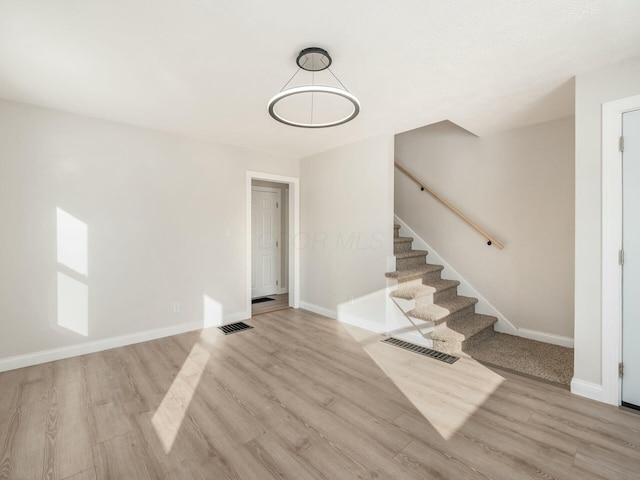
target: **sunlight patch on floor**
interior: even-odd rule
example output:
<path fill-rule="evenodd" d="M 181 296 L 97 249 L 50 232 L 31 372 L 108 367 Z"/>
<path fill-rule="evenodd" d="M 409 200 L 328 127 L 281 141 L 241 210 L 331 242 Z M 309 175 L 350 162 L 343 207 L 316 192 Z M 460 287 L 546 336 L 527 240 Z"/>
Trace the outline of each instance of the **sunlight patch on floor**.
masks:
<path fill-rule="evenodd" d="M 496 391 L 505 380 L 499 374 L 471 359 L 463 358 L 451 365 L 382 343 L 383 336 L 349 325 L 343 326 L 405 396 L 444 439 L 449 440 L 477 411 Z M 481 379 L 481 388 L 478 387 L 478 379 Z"/>
<path fill-rule="evenodd" d="M 166 454 L 170 453 L 186 414 L 207 364 L 210 356 L 209 352 L 197 342 L 193 347 L 159 406 L 152 417 L 151 422 Z"/>

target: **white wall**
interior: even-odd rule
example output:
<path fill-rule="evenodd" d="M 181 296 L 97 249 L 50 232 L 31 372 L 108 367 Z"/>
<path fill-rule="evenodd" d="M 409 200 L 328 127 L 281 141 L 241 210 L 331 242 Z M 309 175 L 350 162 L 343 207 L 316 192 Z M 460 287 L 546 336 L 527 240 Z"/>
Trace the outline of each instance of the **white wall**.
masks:
<path fill-rule="evenodd" d="M 487 245 L 484 238 L 431 196 L 423 191 L 402 172 L 395 171 L 395 213 L 430 245 L 501 313 L 517 328 L 541 332 L 546 341 L 567 344 L 573 336 L 573 259 L 574 237 L 573 194 L 574 123 L 573 116 L 491 136 L 480 138 L 449 122 L 443 122 L 395 136 L 395 160 L 406 167 L 505 245 L 503 250 Z"/>
<path fill-rule="evenodd" d="M 602 241 L 602 104 L 608 102 L 640 94 L 640 59 L 634 59 L 581 75 L 576 77 L 576 114 L 575 118 L 576 140 L 575 175 L 575 232 L 575 372 L 574 379 L 598 385 L 602 383 L 602 287 Z"/>
<path fill-rule="evenodd" d="M 393 136 L 376 137 L 306 158 L 301 160 L 301 234 L 299 239 L 301 252 L 301 306 L 335 317 L 338 305 L 385 288 L 388 260 L 393 254 Z"/>
<path fill-rule="evenodd" d="M 258 152 L 197 141 L 191 139 L 0 100 L 0 359 L 150 330 L 203 321 L 206 315 L 209 323 L 246 315 L 251 310 L 245 299 L 245 227 L 246 169 L 298 177 L 299 161 L 277 159 Z M 57 261 L 56 209 L 64 210 L 88 228 L 88 275 L 80 274 Z M 81 286 L 74 293 L 81 296 L 84 288 L 88 296 L 88 336 L 81 335 L 59 325 L 58 304 L 58 277 L 59 272 Z M 181 313 L 173 313 L 173 302 L 181 303 Z M 83 300 L 78 299 L 80 312 Z"/>

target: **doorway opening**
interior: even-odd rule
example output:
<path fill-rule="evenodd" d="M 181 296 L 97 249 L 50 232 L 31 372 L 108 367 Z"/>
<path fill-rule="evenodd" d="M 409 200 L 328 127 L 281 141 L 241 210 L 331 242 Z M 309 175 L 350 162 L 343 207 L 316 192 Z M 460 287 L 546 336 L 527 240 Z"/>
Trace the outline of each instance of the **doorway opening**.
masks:
<path fill-rule="evenodd" d="M 286 184 L 253 179 L 252 184 L 251 216 L 252 220 L 251 241 L 251 267 L 252 271 L 251 290 L 252 316 L 288 307 L 288 275 L 287 267 L 288 217 L 288 202 L 289 186 Z"/>
<path fill-rule="evenodd" d="M 297 308 L 299 304 L 299 256 L 296 244 L 299 228 L 299 184 L 297 178 L 254 172 L 247 172 L 247 302 L 252 316 L 292 307 Z"/>

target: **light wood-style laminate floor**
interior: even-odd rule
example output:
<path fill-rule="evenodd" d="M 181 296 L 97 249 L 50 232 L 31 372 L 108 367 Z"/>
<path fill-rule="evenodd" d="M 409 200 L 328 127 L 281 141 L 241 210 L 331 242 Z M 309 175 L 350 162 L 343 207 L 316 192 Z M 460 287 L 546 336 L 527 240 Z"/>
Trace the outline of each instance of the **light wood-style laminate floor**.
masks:
<path fill-rule="evenodd" d="M 226 336 L 214 328 L 0 374 L 0 479 L 136 479 L 324 479 L 337 480 L 360 479 L 571 479 L 640 479 L 640 416 L 577 397 L 558 387 L 486 367 L 466 358 L 450 366 L 379 342 L 382 337 L 300 310 L 285 310 L 252 318 L 253 330 Z"/>
<path fill-rule="evenodd" d="M 267 297 L 274 299 L 270 301 L 252 304 L 252 315 L 259 315 L 261 314 L 279 310 L 287 309 L 289 304 L 289 297 L 287 293 L 284 294 L 270 295 Z"/>

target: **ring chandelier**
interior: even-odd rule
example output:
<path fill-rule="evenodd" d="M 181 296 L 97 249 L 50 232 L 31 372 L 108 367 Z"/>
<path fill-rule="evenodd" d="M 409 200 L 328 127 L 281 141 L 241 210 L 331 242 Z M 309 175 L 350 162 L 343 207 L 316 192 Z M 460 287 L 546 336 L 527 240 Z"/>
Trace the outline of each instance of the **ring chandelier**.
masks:
<path fill-rule="evenodd" d="M 268 103 L 268 112 L 275 120 L 290 126 L 306 128 L 324 128 L 336 126 L 346 123 L 354 119 L 360 113 L 360 104 L 357 98 L 351 93 L 346 88 L 329 67 L 332 63 L 332 59 L 326 50 L 316 47 L 312 47 L 301 50 L 296 60 L 298 68 L 295 73 L 283 87 Z M 316 123 L 314 121 L 314 102 L 316 93 L 330 95 L 344 99 L 351 104 L 350 112 L 345 116 L 341 115 L 333 119 Z M 311 100 L 309 106 L 309 122 L 296 120 L 276 111 L 277 104 L 288 97 L 301 96 L 311 93 Z M 337 82 L 339 87 L 324 85 L 315 85 L 315 72 L 320 72 L 326 69 Z M 287 88 L 287 87 L 301 71 L 311 72 L 311 84 Z"/>

